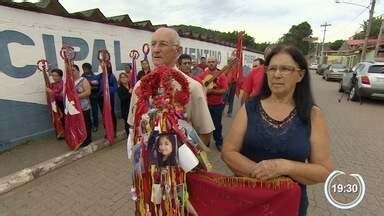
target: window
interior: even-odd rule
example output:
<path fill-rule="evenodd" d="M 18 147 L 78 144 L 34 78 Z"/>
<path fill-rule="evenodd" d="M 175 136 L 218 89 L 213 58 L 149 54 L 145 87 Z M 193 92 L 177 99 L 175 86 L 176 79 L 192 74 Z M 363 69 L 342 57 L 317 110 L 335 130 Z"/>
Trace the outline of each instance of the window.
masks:
<path fill-rule="evenodd" d="M 383 74 L 384 74 L 384 65 L 373 65 L 369 67 L 368 72 L 368 73 Z"/>
<path fill-rule="evenodd" d="M 345 69 L 346 67 L 344 65 L 340 64 L 334 64 L 333 63 L 332 68 L 337 69 Z"/>
<path fill-rule="evenodd" d="M 359 73 L 361 73 L 362 69 L 363 71 L 364 65 L 365 64 L 359 64 L 354 71 L 354 72 L 358 74 Z"/>

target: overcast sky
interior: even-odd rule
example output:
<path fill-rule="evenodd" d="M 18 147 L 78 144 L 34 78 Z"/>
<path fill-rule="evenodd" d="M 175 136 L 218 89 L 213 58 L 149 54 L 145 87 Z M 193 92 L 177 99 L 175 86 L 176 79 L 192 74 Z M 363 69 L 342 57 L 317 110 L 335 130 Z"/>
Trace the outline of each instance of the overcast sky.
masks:
<path fill-rule="evenodd" d="M 164 23 L 170 25 L 182 24 L 199 26 L 215 30 L 223 31 L 244 30 L 249 34 L 255 38 L 256 42 L 274 42 L 284 34 L 289 31 L 290 27 L 305 21 L 308 21 L 312 28 L 314 37 L 322 38 L 322 29 L 320 25 L 325 22 L 332 23 L 326 35 L 326 41 L 333 41 L 337 39 L 346 39 L 359 30 L 360 25 L 369 15 L 369 10 L 365 8 L 348 4 L 336 4 L 334 0 L 271 0 L 267 1 L 257 0 L 175 0 L 103 0 L 88 0 L 84 1 L 74 0 L 60 0 L 60 3 L 70 12 L 75 12 L 95 8 L 99 8 L 107 17 L 124 14 L 128 14 L 134 22 L 150 19 L 153 25 Z M 375 11 L 375 15 L 380 15 L 384 13 L 384 0 L 377 0 Z M 368 6 L 371 0 L 350 0 L 349 2 Z"/>

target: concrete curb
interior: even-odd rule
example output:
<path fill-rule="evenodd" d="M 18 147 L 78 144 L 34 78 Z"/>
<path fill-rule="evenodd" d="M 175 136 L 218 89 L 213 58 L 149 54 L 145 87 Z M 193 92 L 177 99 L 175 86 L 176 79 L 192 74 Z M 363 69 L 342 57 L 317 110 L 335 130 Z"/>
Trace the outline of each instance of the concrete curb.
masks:
<path fill-rule="evenodd" d="M 69 152 L 60 156 L 44 161 L 38 164 L 28 168 L 19 171 L 4 177 L 0 178 L 0 195 L 4 194 L 35 179 L 48 173 L 56 169 L 71 163 L 93 153 L 106 147 L 110 145 L 108 141 L 104 139 L 101 139 L 93 142 L 89 145 L 76 151 Z M 116 135 L 115 143 L 122 140 L 126 138 L 125 131 L 119 131 Z"/>

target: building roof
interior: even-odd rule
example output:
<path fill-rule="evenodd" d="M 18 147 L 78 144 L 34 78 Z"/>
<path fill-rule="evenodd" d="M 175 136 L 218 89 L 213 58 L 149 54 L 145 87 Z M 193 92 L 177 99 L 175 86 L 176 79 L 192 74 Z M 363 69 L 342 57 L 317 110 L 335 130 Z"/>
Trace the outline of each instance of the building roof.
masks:
<path fill-rule="evenodd" d="M 126 15 L 122 15 L 110 17 L 106 18 L 108 19 L 110 23 L 112 23 L 123 26 L 129 27 L 133 27 L 134 25 L 131 19 L 128 14 L 124 14 Z"/>
<path fill-rule="evenodd" d="M 137 29 L 144 30 L 152 32 L 161 27 L 169 27 L 174 28 L 173 26 L 169 26 L 166 24 L 153 25 L 151 21 L 147 20 L 135 22 L 132 21 L 128 14 L 110 17 L 106 17 L 98 8 L 70 13 L 60 4 L 58 0 L 41 0 L 37 3 L 25 2 L 14 2 L 10 0 L 0 0 L 0 6 L 10 7 L 13 8 L 41 13 L 70 18 L 83 20 L 107 24 L 120 26 Z M 221 41 L 208 35 L 202 35 L 193 33 L 193 32 L 184 31 L 179 33 L 181 37 L 204 41 L 230 47 L 235 47 L 235 45 L 233 44 Z M 253 52 L 262 53 L 252 49 L 246 49 L 247 50 Z"/>
<path fill-rule="evenodd" d="M 146 20 L 142 21 L 134 22 L 134 25 L 147 30 L 154 31 L 156 30 L 154 26 L 152 24 L 150 20 Z"/>

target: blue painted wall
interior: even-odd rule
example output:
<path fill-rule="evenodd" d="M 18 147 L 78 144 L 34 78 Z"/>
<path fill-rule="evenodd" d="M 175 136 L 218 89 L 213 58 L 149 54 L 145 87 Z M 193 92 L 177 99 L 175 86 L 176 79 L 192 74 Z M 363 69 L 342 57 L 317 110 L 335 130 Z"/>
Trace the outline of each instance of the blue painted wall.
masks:
<path fill-rule="evenodd" d="M 49 118 L 47 105 L 43 105 L 39 104 L 0 99 L 0 152 L 11 148 L 26 141 L 50 134 L 54 134 L 54 129 L 52 128 L 50 119 Z M 115 98 L 115 112 L 119 122 L 120 116 L 120 102 L 118 97 L 116 93 Z M 100 116 L 99 120 L 103 119 Z M 99 126 L 102 127 L 102 124 Z"/>
<path fill-rule="evenodd" d="M 46 105 L 37 104 L 14 101 L 8 100 L 0 100 L 0 151 L 8 149 L 21 142 L 43 134 L 52 133 L 53 130 L 50 124 L 49 116 L 47 115 L 48 109 Z"/>

